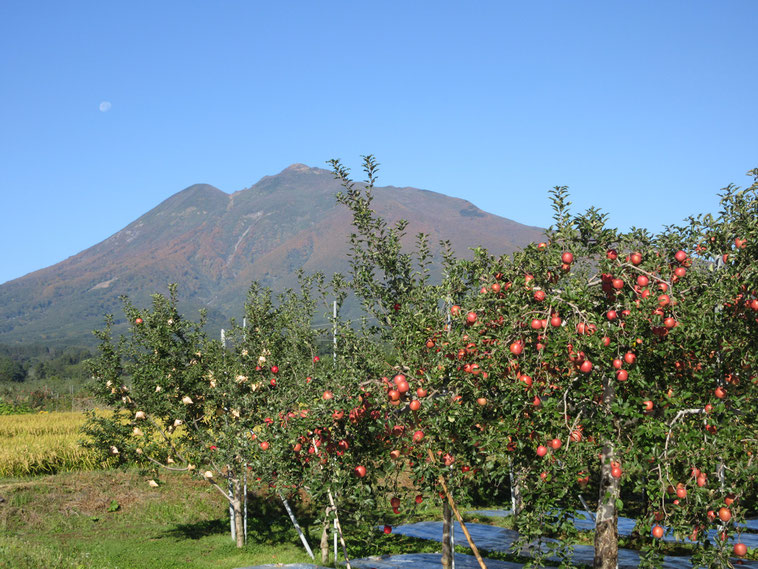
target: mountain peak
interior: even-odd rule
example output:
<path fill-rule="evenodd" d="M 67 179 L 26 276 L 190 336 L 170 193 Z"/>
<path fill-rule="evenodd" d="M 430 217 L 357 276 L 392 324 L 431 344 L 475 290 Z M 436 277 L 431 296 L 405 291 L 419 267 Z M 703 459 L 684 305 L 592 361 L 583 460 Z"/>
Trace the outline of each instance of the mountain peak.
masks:
<path fill-rule="evenodd" d="M 282 171 L 285 172 L 300 172 L 313 170 L 313 168 L 301 163 L 294 163 L 289 166 Z"/>
<path fill-rule="evenodd" d="M 0 286 L 0 342 L 47 342 L 92 343 L 91 329 L 102 327 L 102 314 L 120 313 L 119 295 L 128 295 L 137 306 L 149 305 L 152 293 L 165 291 L 166 283 L 180 282 L 184 313 L 189 313 L 200 307 L 206 308 L 213 327 L 223 327 L 229 317 L 239 313 L 252 280 L 279 290 L 291 286 L 293 274 L 301 267 L 308 273 L 319 271 L 328 274 L 349 271 L 349 236 L 353 230 L 350 212 L 333 198 L 342 186 L 330 171 L 295 162 L 277 175 L 267 176 L 248 188 L 229 195 L 209 184 L 195 184 L 170 197 L 104 241 L 60 263 Z M 428 234 L 432 252 L 438 260 L 441 253 L 433 244 L 449 239 L 454 250 L 463 254 L 476 244 L 495 254 L 509 252 L 532 241 L 545 240 L 543 231 L 483 212 L 467 201 L 413 188 L 380 187 L 373 206 L 391 225 L 402 217 L 410 222 L 406 243 L 413 246 L 413 236 L 420 232 Z"/>

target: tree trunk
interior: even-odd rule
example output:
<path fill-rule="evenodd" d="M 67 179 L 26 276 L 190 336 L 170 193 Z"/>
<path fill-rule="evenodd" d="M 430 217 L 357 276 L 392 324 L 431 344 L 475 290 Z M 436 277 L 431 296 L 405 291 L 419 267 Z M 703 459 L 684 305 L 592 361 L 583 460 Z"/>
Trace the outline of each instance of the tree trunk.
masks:
<path fill-rule="evenodd" d="M 452 547 L 451 538 L 453 519 L 453 512 L 446 500 L 443 503 L 443 526 L 442 549 L 442 565 L 444 569 L 451 569 L 452 565 L 453 548 Z"/>
<path fill-rule="evenodd" d="M 514 473 L 512 469 L 510 472 L 510 488 L 511 494 L 512 516 L 516 519 L 523 509 L 523 501 L 520 486 L 521 475 Z"/>
<path fill-rule="evenodd" d="M 616 461 L 613 444 L 609 439 L 603 442 L 601 476 L 595 525 L 595 534 L 594 543 L 595 551 L 593 569 L 616 569 L 618 558 L 618 513 L 615 501 L 619 498 L 620 480 L 612 475 L 612 464 Z M 610 422 L 610 408 L 615 396 L 613 380 L 608 377 L 603 377 L 603 383 L 604 387 L 603 398 L 604 409 Z"/>
<path fill-rule="evenodd" d="M 328 563 L 329 553 L 329 516 L 330 508 L 327 508 L 324 522 L 322 532 L 320 544 L 321 552 L 321 561 L 324 566 Z"/>
<path fill-rule="evenodd" d="M 241 549 L 245 544 L 243 512 L 243 502 L 244 498 L 242 488 L 242 483 L 238 480 L 233 480 L 233 494 L 232 505 L 234 516 L 234 522 L 236 538 L 236 546 Z"/>

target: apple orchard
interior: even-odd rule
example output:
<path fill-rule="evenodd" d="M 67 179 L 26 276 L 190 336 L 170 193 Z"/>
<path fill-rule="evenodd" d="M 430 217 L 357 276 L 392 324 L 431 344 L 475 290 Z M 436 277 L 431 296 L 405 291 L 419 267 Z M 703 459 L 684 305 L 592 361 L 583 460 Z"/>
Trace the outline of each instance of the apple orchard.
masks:
<path fill-rule="evenodd" d="M 466 260 L 443 246 L 442 260 L 434 259 L 424 234 L 408 250 L 404 222 L 390 226 L 370 209 L 377 165 L 373 157 L 365 157 L 366 183 L 355 184 L 339 161 L 331 164 L 344 189 L 337 199 L 353 213 L 349 275 L 301 277 L 301 288 L 277 296 L 253 284 L 245 308 L 245 326 L 231 326 L 223 343 L 178 312 L 175 286 L 168 297 L 155 295 L 151 308 L 139 308 L 124 299 L 129 331 L 115 340 L 109 323 L 99 334 L 102 349 L 92 368 L 99 397 L 113 409 L 113 416 L 91 416 L 87 431 L 113 462 L 189 472 L 216 487 L 231 503 L 241 547 L 243 476 L 257 483 L 256 491 L 308 499 L 322 512 L 336 512 L 343 532 L 359 526 L 387 525 L 427 500 L 447 503 L 457 516 L 460 505 L 486 501 L 492 488 L 511 490 L 522 545 L 542 535 L 559 536 L 566 551 L 579 536 L 571 518 L 586 499 L 595 511 L 595 567 L 616 567 L 619 511 L 634 517 L 643 566 L 661 566 L 664 531 L 691 542 L 693 563 L 711 567 L 729 566 L 729 559 L 745 555 L 740 522 L 757 507 L 758 470 L 758 170 L 750 171 L 755 183 L 744 191 L 731 185 L 722 191 L 720 214 L 695 216 L 656 235 L 637 229 L 624 233 L 606 226 L 606 215 L 595 209 L 573 215 L 565 188 L 553 189 L 554 222 L 543 241 L 498 258 L 479 248 Z M 326 336 L 313 326 L 322 304 L 341 306 L 350 297 L 362 305 L 364 318 L 351 322 L 333 317 Z"/>

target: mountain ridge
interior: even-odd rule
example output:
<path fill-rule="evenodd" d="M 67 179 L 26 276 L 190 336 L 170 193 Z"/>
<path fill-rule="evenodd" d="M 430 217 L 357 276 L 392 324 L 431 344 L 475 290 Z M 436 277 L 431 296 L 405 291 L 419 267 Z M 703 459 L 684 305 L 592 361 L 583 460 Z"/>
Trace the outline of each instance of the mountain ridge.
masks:
<path fill-rule="evenodd" d="M 106 239 L 58 263 L 0 285 L 0 342 L 92 343 L 90 330 L 101 327 L 105 313 L 121 314 L 119 296 L 125 294 L 143 306 L 154 292 L 165 292 L 169 282 L 178 282 L 183 311 L 208 308 L 212 321 L 223 324 L 230 315 L 240 313 L 249 284 L 255 279 L 275 288 L 292 287 L 295 271 L 301 267 L 307 272 L 344 272 L 348 269 L 347 254 L 352 217 L 347 208 L 336 203 L 335 194 L 343 189 L 330 171 L 295 162 L 276 175 L 265 176 L 249 187 L 228 194 L 210 184 L 194 184 L 178 191 Z M 467 255 L 469 247 L 483 246 L 495 253 L 507 253 L 543 237 L 544 231 L 483 211 L 467 200 L 413 187 L 382 186 L 374 188 L 373 208 L 391 224 L 401 218 L 408 219 L 407 241 L 410 245 L 418 232 L 428 233 L 433 252 L 439 254 L 438 240 L 449 239 L 458 255 Z"/>

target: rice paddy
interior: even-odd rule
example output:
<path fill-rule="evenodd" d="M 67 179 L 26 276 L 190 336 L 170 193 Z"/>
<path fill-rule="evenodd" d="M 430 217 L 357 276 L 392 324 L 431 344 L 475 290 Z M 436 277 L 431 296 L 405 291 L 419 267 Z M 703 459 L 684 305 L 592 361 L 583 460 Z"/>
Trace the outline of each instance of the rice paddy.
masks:
<path fill-rule="evenodd" d="M 83 436 L 80 430 L 85 421 L 85 415 L 80 412 L 60 412 L 48 413 L 44 413 L 0 416 L 0 477 L 18 477 L 61 472 L 97 469 L 103 466 L 93 453 L 80 445 Z"/>

